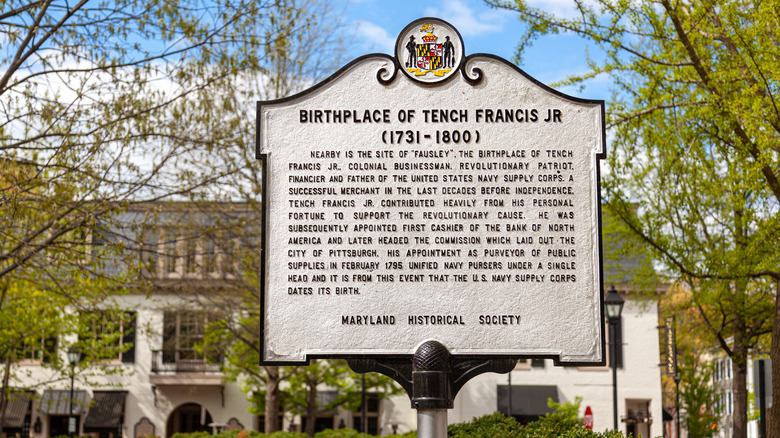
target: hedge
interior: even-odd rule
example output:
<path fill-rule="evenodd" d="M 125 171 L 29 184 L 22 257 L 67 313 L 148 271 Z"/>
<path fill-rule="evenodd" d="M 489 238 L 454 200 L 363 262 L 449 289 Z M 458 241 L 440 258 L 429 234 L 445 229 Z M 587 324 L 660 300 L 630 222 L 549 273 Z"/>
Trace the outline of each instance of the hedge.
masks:
<path fill-rule="evenodd" d="M 483 416 L 469 421 L 448 426 L 448 438 L 627 438 L 622 432 L 610 430 L 599 432 L 584 428 L 580 419 L 566 411 L 565 407 L 523 426 L 514 419 L 498 413 Z M 254 431 L 226 431 L 213 436 L 206 432 L 200 432 L 185 434 L 175 434 L 172 438 L 308 438 L 307 434 L 294 432 L 276 432 L 272 434 L 266 434 Z M 373 435 L 363 434 L 351 429 L 343 429 L 333 430 L 329 429 L 315 434 L 314 438 L 374 438 Z M 390 435 L 390 438 L 417 438 L 416 430 L 402 435 Z"/>

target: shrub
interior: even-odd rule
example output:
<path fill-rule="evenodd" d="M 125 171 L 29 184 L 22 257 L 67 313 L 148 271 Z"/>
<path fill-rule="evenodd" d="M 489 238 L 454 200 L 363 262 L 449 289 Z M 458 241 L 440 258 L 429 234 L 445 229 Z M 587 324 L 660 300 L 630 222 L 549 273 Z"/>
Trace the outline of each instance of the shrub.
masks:
<path fill-rule="evenodd" d="M 307 434 L 303 433 L 293 432 L 278 431 L 268 435 L 262 434 L 258 435 L 258 438 L 309 438 Z"/>
<path fill-rule="evenodd" d="M 538 420 L 528 423 L 521 431 L 520 437 L 538 438 L 547 437 L 560 437 L 569 432 L 584 433 L 578 431 L 588 431 L 584 427 L 584 423 L 578 416 L 581 398 L 577 397 L 573 403 L 567 402 L 560 404 L 548 399 L 548 406 L 554 410 Z M 572 438 L 579 437 L 579 435 L 573 435 Z M 585 434 L 580 436 L 586 437 L 590 435 Z"/>
<path fill-rule="evenodd" d="M 209 438 L 213 435 L 207 432 L 203 431 L 201 432 L 179 433 L 177 433 L 173 434 L 171 438 Z"/>
<path fill-rule="evenodd" d="M 525 426 L 520 425 L 515 419 L 507 417 L 499 413 L 495 413 L 472 419 L 471 421 L 448 426 L 448 438 L 626 438 L 622 432 L 610 430 L 598 432 L 584 428 L 582 420 L 578 416 L 580 399 L 572 403 L 566 403 L 560 404 L 549 401 L 550 406 L 556 410 Z M 214 438 L 308 438 L 307 434 L 292 432 L 278 432 L 268 435 L 254 431 L 228 431 L 215 435 Z M 372 435 L 364 434 L 351 429 L 341 429 L 335 430 L 329 429 L 315 434 L 314 438 L 376 438 Z M 172 438 L 213 438 L 206 432 L 196 432 L 188 434 L 175 434 Z M 418 438 L 415 430 L 402 435 L 392 435 L 386 438 Z"/>
<path fill-rule="evenodd" d="M 214 435 L 207 432 L 177 433 L 172 436 L 172 438 L 309 438 L 307 434 L 302 433 L 281 431 L 275 432 L 269 435 L 258 431 L 236 430 L 224 431 Z"/>
<path fill-rule="evenodd" d="M 375 436 L 367 434 L 361 433 L 353 429 L 340 429 L 336 430 L 328 429 L 323 431 L 319 432 L 314 435 L 314 438 L 375 438 Z"/>
<path fill-rule="evenodd" d="M 519 437 L 522 426 L 513 418 L 507 417 L 500 413 L 495 413 L 474 419 L 469 422 L 455 424 L 448 426 L 448 438 L 468 438 L 481 437 L 510 438 Z"/>

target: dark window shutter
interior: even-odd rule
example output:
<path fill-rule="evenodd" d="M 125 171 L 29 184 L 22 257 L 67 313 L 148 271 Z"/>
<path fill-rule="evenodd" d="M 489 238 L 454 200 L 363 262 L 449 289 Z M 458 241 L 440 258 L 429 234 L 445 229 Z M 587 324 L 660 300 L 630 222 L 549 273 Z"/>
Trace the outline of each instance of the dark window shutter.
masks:
<path fill-rule="evenodd" d="M 44 363 L 51 363 L 56 358 L 57 342 L 58 341 L 56 336 L 52 336 L 54 337 L 49 337 L 44 340 L 44 349 L 42 361 Z"/>
<path fill-rule="evenodd" d="M 134 363 L 135 359 L 135 348 L 136 316 L 136 312 L 124 312 L 123 320 L 122 346 L 130 346 L 122 353 L 121 360 L 124 363 Z"/>
<path fill-rule="evenodd" d="M 83 314 L 79 314 L 79 322 L 80 326 L 85 326 L 90 327 L 90 334 L 94 338 L 94 332 L 91 328 L 93 327 L 92 323 L 93 323 L 92 319 L 88 317 L 88 314 L 81 313 Z M 89 338 L 85 337 L 84 333 L 80 329 L 77 338 L 77 345 L 83 345 Z M 86 353 L 82 350 L 85 348 L 79 348 L 79 363 L 83 362 L 86 358 Z"/>

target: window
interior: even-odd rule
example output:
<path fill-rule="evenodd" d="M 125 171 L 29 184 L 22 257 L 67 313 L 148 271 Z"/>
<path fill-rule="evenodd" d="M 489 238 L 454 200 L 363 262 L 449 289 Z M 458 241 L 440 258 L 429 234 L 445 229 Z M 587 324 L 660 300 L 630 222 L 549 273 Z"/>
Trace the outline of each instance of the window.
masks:
<path fill-rule="evenodd" d="M 722 415 L 725 415 L 733 413 L 733 408 L 729 406 L 731 401 L 731 392 L 730 391 L 726 392 L 721 392 L 716 395 L 715 408 L 715 412 Z"/>
<path fill-rule="evenodd" d="M 171 276 L 180 272 L 178 260 L 179 260 L 179 250 L 178 252 L 179 239 L 176 230 L 172 228 L 169 228 L 165 230 L 162 246 L 163 246 L 164 262 L 164 272 L 166 277 Z"/>
<path fill-rule="evenodd" d="M 82 264 L 87 264 L 91 261 L 92 253 L 92 234 L 88 228 L 84 227 L 80 227 L 73 231 L 73 243 L 72 241 L 73 250 L 77 253 Z"/>
<path fill-rule="evenodd" d="M 216 243 L 214 239 L 210 237 L 206 237 L 204 241 L 204 255 L 203 253 L 204 261 L 203 263 L 204 267 L 204 271 L 207 275 L 211 275 L 217 273 L 217 258 Z"/>
<path fill-rule="evenodd" d="M 189 275 L 198 274 L 200 270 L 198 264 L 200 257 L 198 253 L 199 248 L 197 237 L 189 236 L 184 240 L 185 254 L 184 260 L 185 264 L 185 273 Z"/>
<path fill-rule="evenodd" d="M 733 406 L 732 393 L 731 391 L 727 391 L 726 396 L 726 410 L 728 415 L 733 415 Z"/>
<path fill-rule="evenodd" d="M 21 345 L 17 350 L 16 357 L 18 361 L 29 362 L 42 362 L 45 354 L 45 345 L 43 336 L 23 339 Z"/>
<path fill-rule="evenodd" d="M 499 385 L 496 386 L 496 407 L 497 411 L 514 418 L 522 424 L 526 424 L 539 418 L 554 411 L 548 404 L 548 401 L 551 400 L 557 403 L 559 399 L 558 387 L 553 385 Z"/>
<path fill-rule="evenodd" d="M 43 348 L 43 341 L 42 337 L 37 339 L 24 339 L 21 346 L 17 352 L 17 360 L 24 361 L 42 361 L 44 351 Z"/>
<path fill-rule="evenodd" d="M 229 278 L 236 274 L 236 260 L 234 255 L 238 247 L 237 240 L 201 234 L 198 230 L 186 230 L 168 227 L 158 230 L 148 229 L 144 231 L 142 255 L 142 264 L 147 275 L 159 278 L 218 278 L 222 276 Z"/>
<path fill-rule="evenodd" d="M 121 312 L 99 311 L 81 315 L 82 321 L 87 330 L 79 336 L 81 351 L 89 351 L 91 355 L 97 355 L 91 358 L 100 361 L 106 360 L 110 363 L 134 363 L 135 326 L 136 316 L 135 312 Z"/>
<path fill-rule="evenodd" d="M 366 396 L 366 421 L 367 429 L 365 432 L 371 435 L 378 435 L 380 431 L 379 422 L 379 414 L 380 398 L 378 394 L 374 393 L 368 393 Z M 357 410 L 353 412 L 353 421 L 352 428 L 359 432 L 364 432 L 362 422 L 362 405 Z"/>
<path fill-rule="evenodd" d="M 650 428 L 653 421 L 651 414 L 651 401 L 644 399 L 626 399 L 626 415 L 620 420 L 626 425 L 626 436 L 651 436 L 651 432 Z"/>
<path fill-rule="evenodd" d="M 146 229 L 143 234 L 142 261 L 142 265 L 147 275 L 155 277 L 159 274 L 159 250 L 158 246 L 159 242 L 159 234 L 156 229 Z"/>
<path fill-rule="evenodd" d="M 221 246 L 220 259 L 222 271 L 226 277 L 231 277 L 235 275 L 237 270 L 238 254 L 238 245 L 236 240 L 230 238 L 226 238 Z"/>
<path fill-rule="evenodd" d="M 335 423 L 335 415 L 337 414 L 337 410 L 333 407 L 338 397 L 338 391 L 323 391 L 321 390 L 317 392 L 316 406 L 318 406 L 318 410 L 315 420 L 315 432 L 320 432 L 329 429 L 335 429 L 337 425 Z M 301 423 L 302 429 L 304 431 L 309 420 L 304 414 L 301 418 Z"/>
<path fill-rule="evenodd" d="M 16 361 L 26 364 L 51 363 L 56 355 L 57 337 L 33 336 L 28 338 L 23 339 L 16 351 Z"/>
<path fill-rule="evenodd" d="M 217 350 L 208 348 L 203 342 L 208 324 L 219 320 L 215 314 L 197 311 L 184 312 L 180 311 L 169 311 L 164 313 L 164 323 L 162 362 L 180 364 L 184 366 L 191 364 L 196 367 L 205 362 L 219 364 L 221 360 Z"/>
<path fill-rule="evenodd" d="M 47 261 L 52 264 L 68 260 L 74 260 L 81 265 L 88 265 L 92 260 L 93 251 L 92 244 L 92 231 L 85 225 L 66 233 L 56 239 L 54 244 L 47 247 L 46 252 Z M 53 230 L 48 230 L 47 233 L 50 238 Z"/>
<path fill-rule="evenodd" d="M 725 380 L 730 380 L 732 377 L 732 360 L 729 358 L 725 359 L 716 360 L 714 368 L 713 381 L 717 382 Z"/>

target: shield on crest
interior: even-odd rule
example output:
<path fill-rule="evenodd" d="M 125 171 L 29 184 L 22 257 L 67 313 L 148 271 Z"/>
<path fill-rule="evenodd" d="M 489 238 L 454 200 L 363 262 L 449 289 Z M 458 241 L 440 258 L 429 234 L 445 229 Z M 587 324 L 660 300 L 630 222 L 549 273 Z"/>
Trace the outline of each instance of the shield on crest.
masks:
<path fill-rule="evenodd" d="M 417 45 L 417 67 L 423 70 L 435 70 L 443 67 L 443 49 L 442 44 L 436 43 L 428 43 L 426 44 L 421 44 Z"/>

